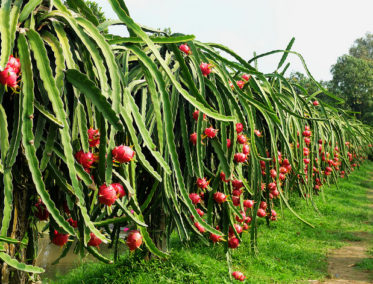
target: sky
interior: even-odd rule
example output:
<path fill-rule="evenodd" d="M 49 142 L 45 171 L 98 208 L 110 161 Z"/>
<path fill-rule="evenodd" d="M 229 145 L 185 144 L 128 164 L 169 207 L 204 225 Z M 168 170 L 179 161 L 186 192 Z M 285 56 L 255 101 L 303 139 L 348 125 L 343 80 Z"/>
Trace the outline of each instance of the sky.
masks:
<path fill-rule="evenodd" d="M 292 50 L 302 54 L 311 73 L 318 80 L 329 80 L 333 77 L 330 72 L 331 66 L 336 63 L 338 57 L 348 53 L 349 49 L 357 38 L 363 37 L 367 32 L 373 32 L 373 0 L 310 0 L 186 0 L 124 0 L 134 21 L 140 24 L 159 29 L 170 28 L 172 32 L 177 32 L 195 35 L 197 40 L 204 42 L 214 42 L 228 46 L 242 57 L 247 60 L 253 57 L 254 52 L 259 54 L 278 49 L 285 49 L 291 38 L 296 37 Z M 258 60 L 258 69 L 262 72 L 271 72 L 275 70 L 281 55 L 274 55 Z M 302 63 L 296 55 L 290 55 L 288 60 L 291 64 L 289 71 L 298 71 L 305 73 Z M 113 19 L 117 18 L 107 0 L 96 0 L 104 10 L 107 18 Z M 111 33 L 127 36 L 125 29 L 118 26 L 110 29 Z"/>

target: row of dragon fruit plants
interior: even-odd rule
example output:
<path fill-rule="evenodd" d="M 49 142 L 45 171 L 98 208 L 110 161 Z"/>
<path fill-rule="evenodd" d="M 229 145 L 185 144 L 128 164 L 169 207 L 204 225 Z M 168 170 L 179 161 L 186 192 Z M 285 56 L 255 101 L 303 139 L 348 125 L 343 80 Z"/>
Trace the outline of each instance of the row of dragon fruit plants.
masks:
<path fill-rule="evenodd" d="M 244 281 L 245 276 L 232 268 L 231 251 L 242 245 L 242 232 L 249 231 L 251 251 L 255 251 L 258 225 L 278 220 L 279 206 L 286 206 L 304 223 L 314 226 L 290 207 L 288 200 L 294 197 L 312 200 L 324 187 L 346 176 L 363 162 L 371 151 L 372 129 L 346 114 L 344 110 L 329 106 L 316 98 L 321 92 L 338 102 L 342 101 L 314 81 L 321 90 L 313 94 L 285 77 L 287 56 L 291 51 L 293 39 L 286 49 L 258 56 L 247 62 L 224 45 L 200 43 L 192 35 L 169 34 L 139 26 L 131 18 L 124 2 L 120 0 L 109 1 L 120 20 L 114 22 L 129 30 L 129 38 L 102 33 L 111 22 L 100 24 L 83 1 L 63 3 L 57 0 L 48 4 L 38 2 L 6 1 L 9 5 L 2 6 L 2 14 L 9 8 L 10 14 L 1 20 L 1 35 L 0 82 L 2 86 L 0 93 L 1 166 L 3 206 L 0 245 L 0 257 L 3 263 L 24 273 L 42 273 L 43 269 L 24 262 L 16 250 L 32 252 L 26 259 L 34 259 L 37 252 L 38 221 L 45 221 L 52 243 L 63 248 L 62 257 L 71 249 L 73 239 L 77 240 L 75 251 L 83 253 L 87 251 L 102 261 L 110 263 L 119 259 L 119 248 L 122 242 L 120 231 L 124 226 L 128 232 L 125 242 L 131 252 L 138 253 L 138 248 L 160 257 L 168 257 L 167 242 L 175 229 L 182 241 L 188 241 L 196 234 L 206 245 L 223 245 L 227 254 L 229 272 L 235 279 Z M 274 73 L 263 74 L 252 66 L 252 62 L 276 52 L 284 53 Z M 102 242 L 113 244 L 114 258 L 110 259 L 102 255 L 98 249 Z M 20 187 L 25 199 L 34 205 L 17 208 Z M 22 223 L 17 219 L 15 209 L 33 217 Z M 13 231 L 17 222 L 20 229 L 16 236 Z M 235 59 L 223 57 L 221 50 Z M 24 190 L 24 183 L 32 184 Z"/>

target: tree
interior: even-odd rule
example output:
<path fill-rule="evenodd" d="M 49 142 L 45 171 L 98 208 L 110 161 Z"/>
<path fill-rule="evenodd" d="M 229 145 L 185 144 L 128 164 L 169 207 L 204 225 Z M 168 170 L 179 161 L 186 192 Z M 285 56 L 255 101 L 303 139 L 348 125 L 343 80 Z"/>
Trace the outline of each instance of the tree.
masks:
<path fill-rule="evenodd" d="M 333 75 L 333 78 L 331 82 L 331 87 L 334 92 L 344 98 L 346 102 L 346 107 L 355 112 L 359 112 L 356 117 L 368 123 L 373 123 L 372 117 L 373 91 L 373 61 L 354 57 L 354 56 L 345 55 L 340 57 L 339 56 L 337 63 L 333 65 L 331 70 Z"/>
<path fill-rule="evenodd" d="M 373 34 L 369 33 L 368 33 L 363 37 L 355 40 L 355 41 L 353 45 L 349 50 L 349 54 L 354 57 L 366 60 L 373 60 Z"/>
<path fill-rule="evenodd" d="M 373 103 L 373 34 L 367 33 L 365 37 L 357 39 L 349 50 L 349 54 L 339 57 L 336 64 L 331 67 L 331 72 L 333 76 L 332 80 L 330 82 L 330 87 L 331 91 L 345 99 L 345 108 L 358 113 L 356 113 L 356 117 L 366 123 L 373 124 L 373 113 L 372 109 Z"/>

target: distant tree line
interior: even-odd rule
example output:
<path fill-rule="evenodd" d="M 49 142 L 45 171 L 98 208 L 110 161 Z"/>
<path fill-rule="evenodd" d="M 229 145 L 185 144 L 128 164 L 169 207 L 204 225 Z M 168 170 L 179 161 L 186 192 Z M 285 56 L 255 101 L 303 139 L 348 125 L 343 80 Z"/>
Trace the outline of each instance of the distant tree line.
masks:
<path fill-rule="evenodd" d="M 335 64 L 331 66 L 332 79 L 329 81 L 322 81 L 319 83 L 330 92 L 345 100 L 345 108 L 350 111 L 352 115 L 368 124 L 373 125 L 373 34 L 368 33 L 363 37 L 355 40 L 348 53 L 340 56 Z M 298 81 L 299 85 L 306 89 L 310 95 L 317 91 L 317 88 L 306 75 L 299 72 L 295 72 L 290 75 L 291 79 Z M 325 95 L 321 94 L 317 96 L 328 103 L 333 104 L 333 100 Z"/>

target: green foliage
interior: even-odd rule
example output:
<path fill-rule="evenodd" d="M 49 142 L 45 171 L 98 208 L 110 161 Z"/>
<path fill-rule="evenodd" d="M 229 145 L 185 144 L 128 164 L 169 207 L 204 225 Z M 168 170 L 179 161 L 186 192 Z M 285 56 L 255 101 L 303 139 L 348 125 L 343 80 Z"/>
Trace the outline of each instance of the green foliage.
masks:
<path fill-rule="evenodd" d="M 91 1 L 87 0 L 85 2 L 88 7 L 92 12 L 95 16 L 100 24 L 105 22 L 107 19 L 105 16 L 104 12 L 102 11 L 102 7 L 100 7 L 98 3 L 94 1 Z"/>
<path fill-rule="evenodd" d="M 349 54 L 354 57 L 361 59 L 368 60 L 373 60 L 373 34 L 369 33 L 368 33 L 363 37 L 355 40 L 354 44 L 352 46 L 349 50 Z"/>
<path fill-rule="evenodd" d="M 367 33 L 365 37 L 357 39 L 349 51 L 349 55 L 344 55 L 338 58 L 337 63 L 332 66 L 331 70 L 333 78 L 330 82 L 330 90 L 345 99 L 346 103 L 345 107 L 356 113 L 356 117 L 368 124 L 373 125 L 373 114 L 372 110 L 373 106 L 373 90 L 372 86 L 373 74 L 373 34 Z"/>
<path fill-rule="evenodd" d="M 306 201 L 297 202 L 296 209 L 303 212 L 304 216 L 317 226 L 313 229 L 299 223 L 290 211 L 286 210 L 280 214 L 279 221 L 271 228 L 266 228 L 262 222 L 258 237 L 260 250 L 255 259 L 248 255 L 244 246 L 233 253 L 233 269 L 243 271 L 247 277 L 246 283 L 302 283 L 311 280 L 324 280 L 328 275 L 326 258 L 329 250 L 348 245 L 347 241 L 358 241 L 353 232 L 360 231 L 370 232 L 370 225 L 366 222 L 369 217 L 369 201 L 366 197 L 367 191 L 373 188 L 373 182 L 369 178 L 373 170 L 373 163 L 369 162 L 351 175 L 348 179 L 340 181 L 338 188 L 334 185 L 326 189 L 324 196 L 315 197 L 314 201 L 319 210 L 320 214 L 308 206 Z M 224 252 L 222 246 L 207 247 L 200 244 L 197 239 L 187 247 L 178 241 L 178 237 L 174 234 L 171 241 L 172 257 L 166 261 L 154 260 L 147 262 L 133 258 L 123 258 L 113 266 L 89 262 L 73 270 L 69 274 L 60 276 L 56 279 L 51 280 L 52 283 L 85 283 L 89 284 L 98 283 L 151 283 L 155 282 L 168 283 L 229 283 Z M 365 270 L 370 269 L 371 261 L 367 259 L 356 266 Z M 248 242 L 248 236 L 244 235 L 244 242 Z"/>
<path fill-rule="evenodd" d="M 372 110 L 373 104 L 373 60 L 367 60 L 347 55 L 339 57 L 337 63 L 333 65 L 331 70 L 333 75 L 333 79 L 331 82 L 331 87 L 333 91 L 343 97 L 346 102 L 346 107 L 349 107 L 353 111 L 360 113 L 356 116 L 360 119 L 368 123 L 373 123 L 373 114 Z"/>
<path fill-rule="evenodd" d="M 372 272 L 373 270 L 373 258 L 366 258 L 359 262 L 355 265 L 358 269 L 363 269 L 361 270 Z"/>
<path fill-rule="evenodd" d="M 7 254 L 3 252 L 0 252 L 0 259 L 7 264 L 15 269 L 27 272 L 39 274 L 44 272 L 44 269 L 35 266 L 24 264 L 26 263 L 19 262 L 15 259 L 12 258 Z"/>
<path fill-rule="evenodd" d="M 319 92 L 319 89 L 309 77 L 300 72 L 293 72 L 295 73 L 291 73 L 289 77 L 289 81 L 293 84 L 297 84 L 300 86 L 295 86 L 295 91 L 296 89 L 297 93 L 301 94 L 305 91 L 310 95 L 315 94 L 313 93 Z M 323 100 L 328 100 L 332 101 L 328 97 L 321 92 L 317 97 Z M 328 87 L 328 82 L 322 81 L 320 81 L 320 83 L 323 87 L 327 89 Z"/>
<path fill-rule="evenodd" d="M 7 135 L 1 135 L 1 169 L 0 176 L 4 209 L 1 236 L 6 238 L 12 235 L 11 215 L 22 209 L 12 199 L 14 181 L 12 175 L 22 169 L 28 173 L 34 184 L 24 189 L 33 198 L 30 202 L 41 199 L 50 214 L 46 227 L 52 240 L 57 232 L 66 233 L 78 242 L 73 251 L 82 255 L 87 252 L 106 262 L 117 261 L 120 228 L 124 226 L 140 230 L 143 240 L 143 251 L 164 258 L 168 256 L 165 245 L 173 232 L 177 231 L 181 242 L 189 242 L 198 237 L 207 245 L 208 233 L 223 235 L 227 240 L 229 229 L 245 209 L 252 219 L 249 239 L 252 252 L 256 252 L 258 225 L 264 221 L 256 215 L 261 201 L 268 202 L 266 222 L 273 218 L 271 211 L 285 205 L 295 217 L 310 226 L 314 226 L 294 209 L 297 198 L 306 196 L 312 198 L 319 193 L 321 185 L 335 182 L 338 175 L 348 174 L 363 162 L 371 151 L 372 129 L 346 115 L 344 110 L 334 108 L 320 101 L 320 107 L 313 106 L 311 101 L 322 92 L 332 99 L 339 100 L 309 76 L 317 88 L 313 94 L 295 91 L 300 85 L 288 80 L 280 73 L 263 74 L 226 46 L 199 42 L 189 35 L 163 33 L 134 23 L 123 0 L 109 0 L 120 20 L 101 24 L 95 16 L 98 12 L 89 8 L 84 1 L 54 1 L 32 1 L 25 5 L 18 1 L 4 1 L 0 13 L 11 11 L 10 30 L 7 16 L 0 19 L 0 27 L 2 47 L 1 62 L 7 62 L 10 53 L 19 56 L 21 61 L 20 93 L 7 87 L 1 93 L 0 130 Z M 126 195 L 109 206 L 104 204 L 99 188 L 105 184 L 120 183 L 124 186 Z M 231 198 L 221 204 L 214 201 L 216 191 L 231 197 L 233 188 L 231 183 L 223 183 L 219 175 L 222 171 L 228 179 L 239 178 L 243 180 L 242 194 L 233 202 Z M 91 233 L 104 242 L 113 244 L 115 260 L 107 259 L 89 245 Z M 250 150 L 242 164 L 236 161 L 235 154 L 243 151 L 242 145 L 237 142 L 236 125 L 239 121 L 243 124 L 246 143 Z M 118 145 L 132 146 L 136 153 L 129 162 L 119 163 L 112 150 Z M 129 38 L 101 34 L 111 24 L 121 25 L 130 32 Z M 269 170 L 280 172 L 280 164 L 286 157 L 293 169 L 270 177 Z M 276 182 L 279 198 L 270 200 L 270 190 L 261 184 Z M 87 129 L 99 132 L 99 145 L 89 145 Z M 277 67 L 283 67 L 292 46 L 293 39 L 284 51 L 275 51 L 258 57 L 278 52 L 284 53 Z M 204 194 L 202 203 L 196 206 L 189 197 L 190 193 Z M 209 180 L 209 187 L 203 190 L 196 186 L 197 177 Z M 256 200 L 256 206 L 248 211 L 243 206 L 243 199 Z M 218 130 L 216 137 L 207 138 L 205 129 L 211 126 Z M 192 51 L 187 54 L 180 51 L 179 43 L 185 40 Z M 199 65 L 203 62 L 210 64 L 211 74 L 203 74 Z M 226 244 L 219 247 L 226 253 L 229 266 L 232 252 Z M 88 150 L 93 154 L 85 164 L 80 155 Z M 40 207 L 26 209 L 35 223 L 34 213 Z M 311 132 L 308 143 L 302 133 L 306 127 Z M 192 133 L 197 133 L 196 146 L 188 140 Z M 11 254 L 8 244 L 0 240 L 0 247 Z M 219 51 L 225 51 L 233 57 L 233 61 L 222 56 Z M 71 218 L 77 221 L 76 229 L 66 221 Z M 196 122 L 193 116 L 196 109 L 201 111 Z M 307 167 L 303 161 L 308 154 L 310 159 Z M 303 149 L 307 145 L 310 153 L 305 155 Z M 326 167 L 334 165 L 328 176 Z M 197 209 L 206 213 L 205 217 L 200 216 Z M 318 147 L 319 138 L 325 143 Z M 232 142 L 228 150 L 227 138 Z M 242 240 L 236 229 L 235 236 Z M 251 78 L 242 79 L 244 73 Z M 330 153 L 330 157 L 322 158 L 326 153 Z M 25 223 L 25 231 L 31 228 Z M 65 256 L 69 246 L 60 257 Z"/>

